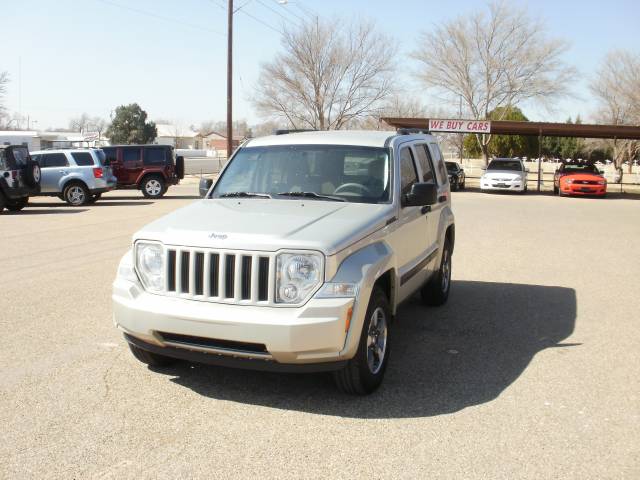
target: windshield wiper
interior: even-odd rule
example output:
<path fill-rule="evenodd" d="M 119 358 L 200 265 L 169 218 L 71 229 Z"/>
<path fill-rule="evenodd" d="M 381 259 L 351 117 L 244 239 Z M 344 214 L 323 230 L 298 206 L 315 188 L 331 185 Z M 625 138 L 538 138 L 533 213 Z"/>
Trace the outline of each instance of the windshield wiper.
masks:
<path fill-rule="evenodd" d="M 249 198 L 253 197 L 264 198 L 272 198 L 271 195 L 263 193 L 248 192 L 244 192 L 240 191 L 238 192 L 230 192 L 222 194 L 219 196 L 220 198 L 227 197 L 238 197 Z"/>
<path fill-rule="evenodd" d="M 281 192 L 276 194 L 280 196 L 299 197 L 309 198 L 322 199 L 345 202 L 346 200 L 340 197 L 327 195 L 321 195 L 314 192 L 291 191 L 293 192 Z"/>

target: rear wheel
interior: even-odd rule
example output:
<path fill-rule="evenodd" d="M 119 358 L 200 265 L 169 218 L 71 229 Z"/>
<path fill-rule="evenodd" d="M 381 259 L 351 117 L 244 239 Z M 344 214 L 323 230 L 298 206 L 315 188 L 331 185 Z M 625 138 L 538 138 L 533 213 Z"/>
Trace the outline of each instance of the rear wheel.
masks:
<path fill-rule="evenodd" d="M 379 287 L 374 287 L 370 299 L 360 337 L 357 353 L 342 370 L 334 372 L 334 379 L 338 388 L 345 393 L 363 395 L 371 393 L 378 388 L 382 381 L 387 367 L 389 355 L 389 323 L 391 319 L 391 311 L 387 297 Z"/>
<path fill-rule="evenodd" d="M 132 353 L 137 360 L 150 366 L 168 366 L 177 362 L 177 360 L 173 358 L 149 352 L 129 343 L 129 347 Z"/>
<path fill-rule="evenodd" d="M 89 191 L 85 185 L 79 182 L 73 182 L 65 186 L 63 193 L 64 200 L 71 206 L 81 206 L 87 203 L 89 199 L 90 195 Z"/>
<path fill-rule="evenodd" d="M 5 200 L 3 195 L 0 191 L 0 215 L 3 211 L 5 206 Z"/>
<path fill-rule="evenodd" d="M 438 306 L 443 305 L 447 301 L 450 289 L 451 279 L 451 249 L 448 240 L 444 245 L 441 261 L 440 268 L 424 286 L 421 291 L 421 295 L 423 303 L 429 306 Z"/>
<path fill-rule="evenodd" d="M 143 195 L 147 198 L 161 198 L 166 191 L 166 186 L 164 180 L 161 176 L 157 175 L 152 175 L 145 177 L 141 184 L 141 188 Z"/>
<path fill-rule="evenodd" d="M 8 210 L 12 212 L 16 212 L 21 210 L 25 207 L 27 206 L 29 199 L 28 197 L 11 202 L 7 203 L 6 206 L 7 210 Z"/>

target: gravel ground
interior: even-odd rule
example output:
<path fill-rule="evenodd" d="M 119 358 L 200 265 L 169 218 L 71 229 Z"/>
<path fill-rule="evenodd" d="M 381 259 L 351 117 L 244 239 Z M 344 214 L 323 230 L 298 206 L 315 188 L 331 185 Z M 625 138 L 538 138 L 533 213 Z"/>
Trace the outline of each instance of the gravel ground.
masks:
<path fill-rule="evenodd" d="M 413 301 L 401 308 L 393 334 L 393 353 L 383 388 L 366 399 L 338 394 L 327 375 L 277 375 L 185 364 L 156 372 L 135 361 L 111 320 L 110 291 L 118 260 L 127 249 L 133 232 L 149 221 L 192 201 L 198 185 L 188 181 L 157 202 L 143 199 L 138 192 L 111 192 L 94 206 L 71 209 L 56 199 L 39 198 L 22 214 L 0 216 L 0 325 L 5 333 L 0 340 L 0 478 L 343 478 L 640 479 L 640 355 L 638 275 L 640 268 L 640 202 L 633 199 L 573 199 L 531 194 L 526 196 L 454 192 L 457 231 L 452 292 L 447 306 L 430 310 Z"/>

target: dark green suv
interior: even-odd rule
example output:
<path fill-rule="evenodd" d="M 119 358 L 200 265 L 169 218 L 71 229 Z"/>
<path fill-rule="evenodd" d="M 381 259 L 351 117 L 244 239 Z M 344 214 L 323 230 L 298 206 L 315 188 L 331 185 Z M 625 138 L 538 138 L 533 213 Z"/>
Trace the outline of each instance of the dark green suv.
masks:
<path fill-rule="evenodd" d="M 17 145 L 10 145 L 8 146 L 0 146 L 0 214 L 5 208 L 10 211 L 18 211 L 23 209 L 27 204 L 30 196 L 35 195 L 40 192 L 40 187 L 41 173 L 39 165 L 31 159 L 27 146 Z"/>

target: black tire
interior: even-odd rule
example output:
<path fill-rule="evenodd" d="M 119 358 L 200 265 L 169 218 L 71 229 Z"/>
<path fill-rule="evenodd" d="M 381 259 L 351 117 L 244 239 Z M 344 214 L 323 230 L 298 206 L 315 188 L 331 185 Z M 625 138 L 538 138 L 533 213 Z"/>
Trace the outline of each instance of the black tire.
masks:
<path fill-rule="evenodd" d="M 559 194 L 559 188 L 554 184 L 553 190 L 554 194 L 557 194 L 555 195 Z"/>
<path fill-rule="evenodd" d="M 67 203 L 72 206 L 80 206 L 84 205 L 88 202 L 91 195 L 88 189 L 84 183 L 76 181 L 73 181 L 64 186 L 63 193 L 63 197 L 66 202 Z"/>
<path fill-rule="evenodd" d="M 466 187 L 466 176 L 463 181 L 459 186 L 460 189 L 464 190 Z"/>
<path fill-rule="evenodd" d="M 347 364 L 344 368 L 333 373 L 334 379 L 337 386 L 344 393 L 356 395 L 366 395 L 376 390 L 382 382 L 387 367 L 390 352 L 389 343 L 389 325 L 392 317 L 389 302 L 384 292 L 378 287 L 374 287 L 368 305 L 364 323 L 362 329 L 356 355 Z M 370 332 L 376 339 L 376 345 L 380 348 L 374 349 L 369 346 Z M 376 316 L 378 328 L 376 329 L 374 324 L 374 312 Z M 382 350 L 382 359 L 376 362 L 380 355 L 378 350 Z M 384 331 L 380 331 L 381 317 Z M 379 341 L 384 341 L 384 347 L 380 347 Z M 382 334 L 385 339 L 380 339 Z M 378 334 L 373 335 L 377 330 Z"/>
<path fill-rule="evenodd" d="M 26 184 L 31 187 L 36 187 L 40 185 L 41 177 L 41 171 L 40 167 L 38 163 L 32 160 L 28 160 L 25 168 L 24 175 L 24 179 Z"/>
<path fill-rule="evenodd" d="M 429 306 L 439 306 L 445 304 L 449 295 L 451 283 L 451 248 L 449 242 L 446 241 L 443 249 L 440 266 L 438 270 L 426 284 L 421 288 L 421 295 L 423 303 Z"/>
<path fill-rule="evenodd" d="M 174 364 L 179 360 L 147 351 L 129 343 L 129 347 L 134 357 L 141 362 L 146 364 L 150 366 L 155 366 L 159 367 L 168 366 Z"/>
<path fill-rule="evenodd" d="M 6 206 L 7 210 L 11 211 L 12 212 L 16 212 L 21 210 L 27 206 L 29 199 L 28 197 L 7 203 Z"/>
<path fill-rule="evenodd" d="M 91 195 L 87 203 L 92 204 L 96 203 L 101 197 L 102 195 L 102 193 L 99 193 Z"/>
<path fill-rule="evenodd" d="M 176 175 L 178 179 L 182 179 L 184 178 L 185 170 L 185 161 L 183 156 L 177 156 L 176 159 L 175 165 L 175 169 Z"/>
<path fill-rule="evenodd" d="M 1 215 L 5 207 L 6 202 L 5 201 L 4 196 L 0 191 L 0 213 Z"/>
<path fill-rule="evenodd" d="M 166 190 L 166 184 L 162 176 L 158 175 L 149 175 L 144 177 L 140 185 L 141 190 L 145 198 L 150 198 L 154 199 L 161 198 L 165 194 Z"/>
<path fill-rule="evenodd" d="M 454 191 L 458 191 L 459 189 L 459 180 L 455 178 L 451 184 L 451 190 Z"/>

